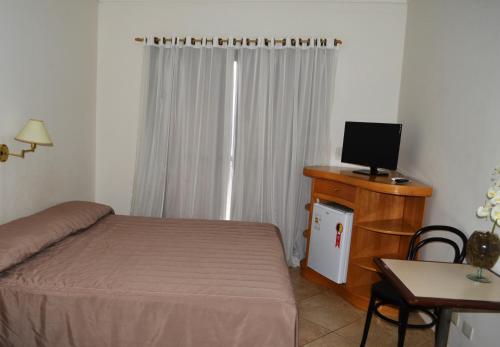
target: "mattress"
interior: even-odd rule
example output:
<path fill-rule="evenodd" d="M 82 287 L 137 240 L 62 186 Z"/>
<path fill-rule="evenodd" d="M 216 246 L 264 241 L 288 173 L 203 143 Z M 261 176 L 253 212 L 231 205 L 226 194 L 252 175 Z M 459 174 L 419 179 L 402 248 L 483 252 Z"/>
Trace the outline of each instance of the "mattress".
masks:
<path fill-rule="evenodd" d="M 0 276 L 0 346 L 134 346 L 297 346 L 297 309 L 278 231 L 274 226 L 267 224 L 240 222 L 144 218 L 107 214 L 90 227 L 70 233 L 2 272 Z"/>

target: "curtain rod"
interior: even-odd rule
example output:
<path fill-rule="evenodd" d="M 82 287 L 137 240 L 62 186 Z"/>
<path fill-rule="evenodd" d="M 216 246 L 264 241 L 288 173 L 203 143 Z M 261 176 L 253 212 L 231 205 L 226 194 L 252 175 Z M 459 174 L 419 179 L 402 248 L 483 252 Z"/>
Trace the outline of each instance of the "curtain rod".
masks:
<path fill-rule="evenodd" d="M 188 38 L 184 37 L 180 38 L 174 37 L 155 37 L 152 38 L 154 43 L 158 45 L 162 43 L 165 44 L 169 43 L 171 44 L 175 44 L 179 43 L 186 44 Z M 299 39 L 291 38 L 289 43 L 294 47 L 298 41 L 300 47 L 303 45 L 309 46 L 311 43 L 311 38 L 297 38 Z M 280 44 L 285 47 L 287 39 L 286 38 L 278 39 L 274 39 L 264 38 L 264 45 L 269 47 L 269 43 Z M 326 46 L 328 39 L 324 38 L 314 39 L 313 45 L 317 45 L 317 41 L 319 40 L 320 46 Z M 247 46 L 253 45 L 257 46 L 258 42 L 258 38 L 252 39 L 247 38 L 246 41 Z M 202 44 L 204 39 L 192 37 L 190 39 L 192 45 L 196 45 L 196 43 Z M 216 38 L 219 45 L 229 44 L 229 38 Z M 141 43 L 148 43 L 148 37 L 135 37 L 134 41 Z M 334 46 L 337 47 L 343 44 L 342 40 L 334 37 Z M 238 44 L 243 45 L 243 38 L 239 39 L 233 38 L 233 45 Z M 214 38 L 205 38 L 205 43 L 214 43 Z"/>

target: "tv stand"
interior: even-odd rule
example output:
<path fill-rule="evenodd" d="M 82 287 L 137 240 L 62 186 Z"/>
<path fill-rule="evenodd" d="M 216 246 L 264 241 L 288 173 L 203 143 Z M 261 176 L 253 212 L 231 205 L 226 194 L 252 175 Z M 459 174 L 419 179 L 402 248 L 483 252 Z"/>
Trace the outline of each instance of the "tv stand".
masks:
<path fill-rule="evenodd" d="M 400 174 L 396 172 L 390 172 L 389 176 L 368 176 L 358 175 L 347 169 L 324 166 L 304 167 L 304 175 L 311 178 L 311 194 L 309 202 L 306 207 L 309 213 L 308 228 L 303 232 L 307 242 L 306 256 L 301 263 L 301 272 L 304 277 L 333 289 L 337 293 L 358 308 L 366 309 L 370 298 L 371 285 L 380 280 L 378 269 L 373 262 L 373 257 L 405 259 L 410 239 L 413 235 L 422 225 L 426 198 L 432 195 L 432 188 L 413 179 L 409 183 L 402 185 L 392 183 L 391 178 Z M 338 284 L 325 277 L 308 267 L 309 243 L 311 234 L 314 230 L 313 225 L 313 207 L 315 202 L 333 202 L 349 208 L 354 211 L 347 279 L 346 284 Z M 396 310 L 392 310 L 389 314 L 395 314 Z"/>
<path fill-rule="evenodd" d="M 378 171 L 378 168 L 374 167 L 370 167 L 369 171 L 368 169 L 354 170 L 353 173 L 371 176 L 387 176 L 390 174 L 387 172 Z"/>

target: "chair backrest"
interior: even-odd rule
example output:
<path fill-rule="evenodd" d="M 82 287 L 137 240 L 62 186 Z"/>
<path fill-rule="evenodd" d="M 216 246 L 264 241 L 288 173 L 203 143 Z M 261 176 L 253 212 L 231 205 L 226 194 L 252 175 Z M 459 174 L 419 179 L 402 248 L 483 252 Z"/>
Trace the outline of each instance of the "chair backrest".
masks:
<path fill-rule="evenodd" d="M 412 237 L 410 241 L 408 253 L 407 258 L 409 260 L 415 260 L 418 252 L 422 247 L 430 243 L 434 243 L 438 242 L 443 243 L 450 245 L 453 249 L 455 254 L 453 263 L 462 263 L 465 257 L 467 241 L 467 238 L 463 232 L 455 228 L 450 226 L 440 225 L 431 225 L 422 228 L 417 231 Z M 461 239 L 462 243 L 461 247 L 453 240 L 448 238 L 435 236 L 430 237 L 419 240 L 420 237 L 424 234 L 433 231 L 442 231 L 449 232 L 456 235 Z"/>

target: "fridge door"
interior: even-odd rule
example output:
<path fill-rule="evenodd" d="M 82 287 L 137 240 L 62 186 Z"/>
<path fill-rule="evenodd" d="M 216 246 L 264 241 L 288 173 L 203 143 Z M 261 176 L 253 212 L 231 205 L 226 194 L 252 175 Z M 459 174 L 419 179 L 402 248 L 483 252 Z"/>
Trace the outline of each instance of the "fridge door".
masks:
<path fill-rule="evenodd" d="M 313 210 L 313 216 L 309 249 L 308 266 L 317 272 L 337 283 L 345 283 L 346 279 L 350 244 L 350 238 L 352 219 L 352 213 L 319 204 L 315 204 Z"/>

